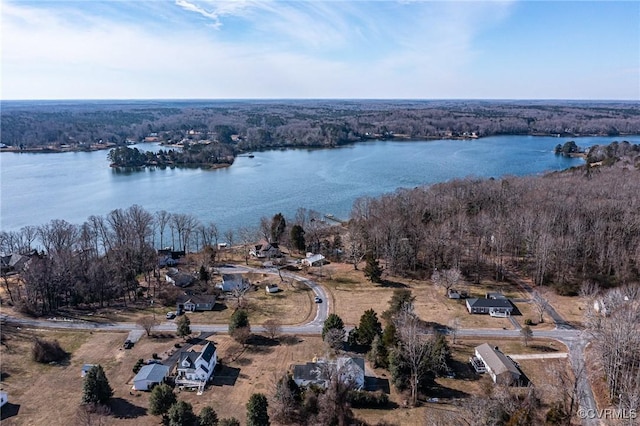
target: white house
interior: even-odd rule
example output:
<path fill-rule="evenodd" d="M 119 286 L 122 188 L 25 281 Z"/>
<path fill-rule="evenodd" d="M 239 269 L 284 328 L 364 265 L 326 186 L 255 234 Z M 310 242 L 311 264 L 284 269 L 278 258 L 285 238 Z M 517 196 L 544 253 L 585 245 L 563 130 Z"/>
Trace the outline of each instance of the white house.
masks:
<path fill-rule="evenodd" d="M 133 379 L 133 389 L 136 390 L 145 391 L 150 390 L 154 386 L 160 383 L 162 383 L 169 373 L 170 367 L 159 364 L 150 364 L 142 367 Z"/>
<path fill-rule="evenodd" d="M 518 368 L 512 360 L 500 351 L 497 347 L 493 347 L 486 343 L 475 347 L 475 356 L 484 363 L 485 368 L 495 383 L 509 385 L 518 384 L 520 381 L 522 376 Z"/>
<path fill-rule="evenodd" d="M 0 407 L 4 406 L 7 402 L 8 404 L 8 396 L 7 392 L 1 391 L 0 392 Z"/>
<path fill-rule="evenodd" d="M 201 352 L 191 351 L 180 353 L 177 365 L 177 375 L 175 381 L 176 385 L 188 387 L 198 387 L 200 392 L 204 389 L 204 385 L 209 381 L 213 374 L 214 369 L 217 363 L 217 353 L 215 345 L 211 342 L 207 342 Z"/>
<path fill-rule="evenodd" d="M 307 253 L 307 254 L 306 258 L 301 260 L 301 264 L 308 266 L 319 266 L 325 263 L 326 261 L 325 257 L 321 254 L 317 254 Z"/>
<path fill-rule="evenodd" d="M 254 257 L 259 258 L 269 258 L 282 256 L 281 255 L 278 243 L 270 243 L 265 241 L 256 245 L 250 250 L 249 254 Z"/>

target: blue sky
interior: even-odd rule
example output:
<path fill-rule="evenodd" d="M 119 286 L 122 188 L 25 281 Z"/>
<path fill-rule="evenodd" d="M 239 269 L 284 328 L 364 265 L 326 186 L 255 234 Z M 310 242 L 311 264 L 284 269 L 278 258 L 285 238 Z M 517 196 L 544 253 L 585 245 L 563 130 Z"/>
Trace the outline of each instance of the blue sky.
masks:
<path fill-rule="evenodd" d="M 0 1 L 2 36 L 2 99 L 35 99 L 298 98 L 458 99 L 587 99 L 640 100 L 640 2 L 634 1 L 384 1 L 152 0 Z"/>

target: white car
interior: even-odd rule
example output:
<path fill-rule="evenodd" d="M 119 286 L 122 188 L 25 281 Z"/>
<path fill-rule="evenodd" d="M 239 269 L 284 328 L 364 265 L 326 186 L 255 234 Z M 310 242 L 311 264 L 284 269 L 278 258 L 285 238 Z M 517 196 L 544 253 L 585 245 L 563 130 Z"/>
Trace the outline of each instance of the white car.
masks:
<path fill-rule="evenodd" d="M 322 303 L 322 299 L 320 297 L 316 296 L 315 299 L 315 303 Z"/>
<path fill-rule="evenodd" d="M 168 312 L 167 311 L 166 318 L 169 319 L 174 319 L 176 317 L 176 313 L 172 311 Z"/>

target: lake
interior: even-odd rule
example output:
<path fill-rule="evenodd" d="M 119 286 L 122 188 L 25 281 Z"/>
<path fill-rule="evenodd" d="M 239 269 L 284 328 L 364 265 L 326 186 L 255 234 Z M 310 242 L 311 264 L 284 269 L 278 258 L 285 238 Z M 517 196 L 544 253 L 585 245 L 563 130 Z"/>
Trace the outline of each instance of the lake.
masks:
<path fill-rule="evenodd" d="M 262 216 L 270 217 L 279 212 L 291 218 L 299 207 L 315 210 L 323 214 L 330 213 L 339 218 L 348 218 L 354 199 L 363 196 L 376 196 L 401 188 L 408 188 L 466 177 L 499 177 L 507 175 L 532 175 L 582 164 L 584 160 L 553 155 L 553 147 L 570 139 L 549 137 L 515 136 L 496 136 L 476 140 L 394 141 L 375 141 L 355 144 L 335 149 L 298 149 L 255 152 L 255 158 L 238 157 L 232 167 L 215 170 L 187 169 L 152 169 L 124 172 L 111 169 L 108 164 L 106 151 L 45 154 L 0 153 L 0 230 L 17 230 L 26 225 L 39 225 L 56 218 L 79 224 L 92 215 L 104 215 L 114 209 L 138 204 L 151 212 L 162 210 L 174 213 L 191 213 L 203 222 L 215 222 L 221 232 L 246 226 L 257 227 Z M 582 147 L 622 140 L 640 144 L 640 135 L 621 138 L 605 137 L 572 138 Z M 155 145 L 141 144 L 140 149 L 158 149 Z"/>

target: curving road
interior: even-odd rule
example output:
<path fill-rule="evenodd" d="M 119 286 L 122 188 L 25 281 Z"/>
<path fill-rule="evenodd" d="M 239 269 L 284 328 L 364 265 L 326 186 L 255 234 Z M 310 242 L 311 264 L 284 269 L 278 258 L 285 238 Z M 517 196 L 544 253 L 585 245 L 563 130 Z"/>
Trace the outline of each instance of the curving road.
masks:
<path fill-rule="evenodd" d="M 568 346 L 569 351 L 569 358 L 575 372 L 585 371 L 584 350 L 589 341 L 588 333 L 573 328 L 554 311 L 552 316 L 556 324 L 556 329 L 548 330 L 534 331 L 532 336 L 557 340 Z M 94 323 L 87 321 L 50 318 L 46 320 L 40 320 L 25 318 L 18 318 L 0 314 L 0 320 L 10 323 L 37 328 L 58 328 L 84 330 L 119 331 L 142 330 L 140 326 L 132 322 L 106 323 Z M 305 324 L 282 326 L 282 332 L 288 334 L 297 334 L 316 335 L 321 334 L 323 324 L 329 313 L 329 299 L 324 288 L 316 282 L 292 273 L 281 271 L 282 277 L 299 281 L 311 289 L 316 297 L 322 298 L 322 303 L 316 303 L 316 314 L 313 320 Z M 521 333 L 519 329 L 512 330 L 498 329 L 461 329 L 456 331 L 459 337 L 514 338 L 521 338 Z M 579 374 L 578 382 L 579 405 L 582 410 L 596 410 L 597 406 L 590 384 L 585 374 Z M 242 266 L 217 268 L 220 273 L 244 273 L 251 272 L 278 275 L 278 269 L 261 269 Z M 201 324 L 191 324 L 191 330 L 206 333 L 226 333 L 229 325 Z M 176 327 L 175 323 L 166 321 L 155 327 L 157 331 L 175 331 Z M 588 426 L 596 426 L 601 423 L 595 419 L 582 419 L 582 424 Z M 265 331 L 262 326 L 253 326 L 251 330 L 259 332 Z M 448 329 L 441 329 L 445 333 L 450 333 Z M 529 293 L 530 288 L 525 288 Z"/>

